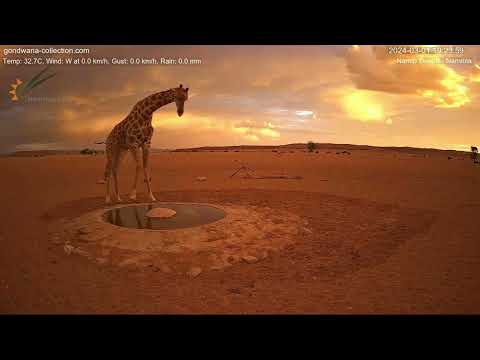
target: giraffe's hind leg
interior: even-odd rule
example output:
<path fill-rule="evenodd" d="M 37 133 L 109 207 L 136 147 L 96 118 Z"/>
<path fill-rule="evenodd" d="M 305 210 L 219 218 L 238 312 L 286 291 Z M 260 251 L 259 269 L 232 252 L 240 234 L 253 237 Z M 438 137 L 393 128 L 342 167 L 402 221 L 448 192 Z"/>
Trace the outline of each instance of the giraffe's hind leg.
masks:
<path fill-rule="evenodd" d="M 135 174 L 134 181 L 131 192 L 130 191 L 129 199 L 133 201 L 136 201 L 137 197 L 137 192 L 138 180 L 140 173 L 141 168 L 139 152 L 137 147 L 131 147 L 129 150 L 132 156 L 135 163 Z"/>
<path fill-rule="evenodd" d="M 150 178 L 149 160 L 150 152 L 150 144 L 148 143 L 142 147 L 143 155 L 143 165 L 145 181 L 146 182 L 148 194 L 150 201 L 157 201 L 157 200 L 153 194 L 151 187 Z"/>
<path fill-rule="evenodd" d="M 125 150 L 124 150 L 119 147 L 118 147 L 114 154 L 113 158 L 112 171 L 114 183 L 114 191 L 115 197 L 117 202 L 121 202 L 122 200 L 120 196 L 118 184 L 118 172 L 121 161 L 125 152 Z"/>
<path fill-rule="evenodd" d="M 106 154 L 107 159 L 106 162 L 104 177 L 104 181 L 106 185 L 106 190 L 105 201 L 106 205 L 111 203 L 111 189 L 110 189 L 112 170 L 112 155 L 111 150 L 107 149 Z"/>

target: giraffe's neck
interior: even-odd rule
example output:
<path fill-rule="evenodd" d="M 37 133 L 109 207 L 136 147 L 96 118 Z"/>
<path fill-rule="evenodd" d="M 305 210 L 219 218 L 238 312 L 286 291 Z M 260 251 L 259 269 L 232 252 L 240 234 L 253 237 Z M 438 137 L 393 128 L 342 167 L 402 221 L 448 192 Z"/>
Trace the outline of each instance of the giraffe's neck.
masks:
<path fill-rule="evenodd" d="M 141 108 L 145 114 L 150 115 L 161 107 L 171 103 L 175 101 L 175 91 L 172 89 L 153 94 L 144 99 L 141 103 Z"/>

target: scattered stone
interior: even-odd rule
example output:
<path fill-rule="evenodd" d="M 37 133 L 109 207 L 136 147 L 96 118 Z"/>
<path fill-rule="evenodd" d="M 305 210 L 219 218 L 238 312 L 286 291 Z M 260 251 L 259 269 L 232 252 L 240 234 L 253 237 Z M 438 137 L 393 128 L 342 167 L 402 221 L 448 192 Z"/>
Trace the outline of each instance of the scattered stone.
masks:
<path fill-rule="evenodd" d="M 304 226 L 304 231 L 310 234 L 314 233 L 313 232 L 313 231 L 305 227 Z"/>
<path fill-rule="evenodd" d="M 172 209 L 166 208 L 154 208 L 146 213 L 146 216 L 152 218 L 169 218 L 175 215 L 176 213 L 176 211 Z"/>
<path fill-rule="evenodd" d="M 195 179 L 198 181 L 205 181 L 208 179 L 206 177 L 202 176 L 198 177 Z"/>
<path fill-rule="evenodd" d="M 66 244 L 68 245 L 64 245 L 64 251 L 68 254 L 66 255 L 70 255 L 73 252 L 74 248 L 73 246 Z"/>
<path fill-rule="evenodd" d="M 85 251 L 78 248 L 74 248 L 72 251 L 73 253 L 83 256 L 87 256 L 89 255 L 88 252 Z"/>
<path fill-rule="evenodd" d="M 128 258 L 124 260 L 119 263 L 118 265 L 122 267 L 124 266 L 128 266 L 133 265 L 136 263 L 136 260 L 132 258 Z"/>
<path fill-rule="evenodd" d="M 241 294 L 241 289 L 237 288 L 230 288 L 226 290 L 229 292 L 235 294 Z"/>
<path fill-rule="evenodd" d="M 202 271 L 202 268 L 198 267 L 192 267 L 187 273 L 187 275 L 193 278 L 197 277 Z"/>
<path fill-rule="evenodd" d="M 108 260 L 105 258 L 96 258 L 96 262 L 101 265 L 102 265 L 106 263 L 107 263 Z"/>
<path fill-rule="evenodd" d="M 82 228 L 78 230 L 78 234 L 83 235 L 89 234 L 90 231 L 89 231 L 84 228 Z"/>
<path fill-rule="evenodd" d="M 258 261 L 258 258 L 254 256 L 246 255 L 247 256 L 243 256 L 242 259 L 246 262 L 250 264 L 255 263 Z"/>

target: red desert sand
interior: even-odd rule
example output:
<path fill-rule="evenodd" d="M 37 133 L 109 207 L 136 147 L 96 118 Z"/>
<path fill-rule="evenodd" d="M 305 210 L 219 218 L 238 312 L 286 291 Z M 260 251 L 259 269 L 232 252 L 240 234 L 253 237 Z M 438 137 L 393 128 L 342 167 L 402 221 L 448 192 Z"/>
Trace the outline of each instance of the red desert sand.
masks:
<path fill-rule="evenodd" d="M 204 266 L 211 249 L 219 249 L 217 239 L 203 243 L 191 238 L 192 256 L 184 249 L 180 256 L 191 262 L 184 268 L 176 268 L 175 251 L 156 257 L 144 257 L 129 266 L 119 266 L 118 260 L 128 255 L 132 259 L 147 248 L 140 235 L 138 241 L 113 244 L 115 238 L 95 239 L 95 227 L 78 228 L 69 243 L 54 234 L 60 225 L 104 209 L 104 186 L 96 183 L 103 173 L 105 156 L 69 155 L 1 157 L 0 258 L 0 313 L 185 313 L 189 314 L 212 313 L 480 313 L 480 166 L 472 163 L 468 154 L 427 150 L 337 148 L 321 148 L 311 154 L 300 150 L 258 151 L 233 150 L 155 153 L 151 158 L 153 190 L 158 201 L 207 203 L 226 208 L 253 209 L 264 216 L 271 229 L 258 227 L 259 238 L 255 240 L 254 222 L 248 224 L 248 232 L 238 231 L 232 226 L 223 241 L 221 254 L 263 246 L 272 248 L 265 255 L 242 253 L 231 264 L 229 258 L 218 268 Z M 123 198 L 127 200 L 135 166 L 128 159 L 120 170 L 120 187 Z M 252 170 L 248 179 L 243 172 L 231 177 L 244 163 Z M 207 225 L 205 238 L 218 235 L 215 226 Z M 87 257 L 89 246 L 95 246 L 99 261 Z M 144 193 L 139 193 L 139 202 L 147 201 Z M 279 214 L 293 214 L 288 218 L 274 218 Z M 198 176 L 207 177 L 208 181 L 197 181 Z"/>

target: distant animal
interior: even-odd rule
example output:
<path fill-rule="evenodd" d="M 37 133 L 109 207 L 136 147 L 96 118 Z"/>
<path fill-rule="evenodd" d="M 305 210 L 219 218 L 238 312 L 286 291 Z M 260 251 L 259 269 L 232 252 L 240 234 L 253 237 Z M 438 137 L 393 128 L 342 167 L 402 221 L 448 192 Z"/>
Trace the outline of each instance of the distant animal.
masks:
<path fill-rule="evenodd" d="M 112 178 L 114 183 L 114 193 L 116 201 L 123 201 L 119 195 L 118 182 L 118 170 L 121 160 L 126 152 L 130 152 L 136 164 L 136 170 L 133 185 L 129 197 L 132 200 L 136 200 L 137 194 L 137 186 L 140 169 L 140 159 L 139 150 L 142 150 L 144 176 L 147 188 L 149 199 L 152 201 L 156 201 L 151 188 L 151 179 L 149 173 L 149 157 L 152 137 L 154 130 L 152 126 L 152 119 L 153 113 L 161 107 L 171 103 L 175 102 L 178 116 L 182 116 L 184 112 L 184 104 L 188 99 L 188 92 L 189 88 L 185 88 L 181 85 L 175 88 L 153 94 L 136 103 L 130 113 L 119 123 L 112 130 L 105 141 L 106 147 L 106 162 L 103 182 L 106 183 L 106 192 L 105 201 L 108 205 L 111 201 L 110 186 Z"/>

